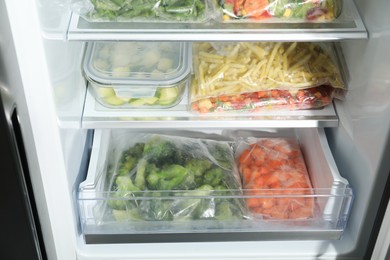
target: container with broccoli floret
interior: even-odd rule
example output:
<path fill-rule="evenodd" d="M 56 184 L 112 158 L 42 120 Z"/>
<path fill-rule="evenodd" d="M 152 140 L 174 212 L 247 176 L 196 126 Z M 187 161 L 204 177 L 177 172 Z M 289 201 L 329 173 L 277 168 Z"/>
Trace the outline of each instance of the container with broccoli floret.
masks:
<path fill-rule="evenodd" d="M 99 103 L 106 107 L 113 108 L 137 109 L 160 108 L 168 108 L 176 105 L 181 101 L 183 94 L 188 82 L 190 71 L 190 62 L 188 52 L 188 44 L 180 42 L 96 42 L 87 45 L 84 62 L 84 73 L 89 83 L 89 89 Z"/>

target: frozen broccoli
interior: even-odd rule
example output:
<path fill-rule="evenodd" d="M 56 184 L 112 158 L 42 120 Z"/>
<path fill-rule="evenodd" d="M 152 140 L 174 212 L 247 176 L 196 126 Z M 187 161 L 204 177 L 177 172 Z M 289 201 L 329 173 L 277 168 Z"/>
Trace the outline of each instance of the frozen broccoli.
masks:
<path fill-rule="evenodd" d="M 144 148 L 143 153 L 145 157 L 149 162 L 154 163 L 159 167 L 164 164 L 171 163 L 177 163 L 178 159 L 179 159 L 178 150 L 174 143 L 168 140 L 164 140 L 164 139 L 158 136 L 154 136 L 145 144 Z"/>
<path fill-rule="evenodd" d="M 193 159 L 191 160 L 190 160 L 186 163 L 185 168 L 190 171 L 196 176 L 203 176 L 204 172 L 209 169 L 212 165 L 212 163 L 210 160 L 204 159 Z"/>
<path fill-rule="evenodd" d="M 130 156 L 126 156 L 123 161 L 119 165 L 118 172 L 117 170 L 118 175 L 123 176 L 124 176 L 130 173 L 132 169 L 136 166 L 138 159 L 134 157 Z"/>
<path fill-rule="evenodd" d="M 141 189 L 134 185 L 132 179 L 129 177 L 131 176 L 117 176 L 115 182 L 117 190 L 118 191 L 126 192 L 127 191 L 141 191 L 139 190 Z"/>
<path fill-rule="evenodd" d="M 136 143 L 135 145 L 131 147 L 123 153 L 120 161 L 117 173 L 122 176 L 125 175 L 129 174 L 133 168 L 137 165 L 138 161 L 142 156 L 144 147 L 144 143 Z"/>
<path fill-rule="evenodd" d="M 218 163 L 219 166 L 225 168 L 225 169 L 229 169 L 231 167 L 231 163 L 233 159 L 232 156 L 232 151 L 231 151 L 229 146 L 220 144 L 214 144 L 213 146 L 209 145 L 209 150 L 211 154 Z"/>
<path fill-rule="evenodd" d="M 135 186 L 136 186 L 141 189 L 145 189 L 145 174 L 147 165 L 147 161 L 144 159 L 140 159 L 137 165 L 137 169 L 135 178 L 134 182 Z"/>
<path fill-rule="evenodd" d="M 204 195 L 202 196 L 207 195 L 211 193 L 209 192 L 213 190 L 213 188 L 211 185 L 207 184 L 204 184 L 206 185 L 203 185 L 196 189 L 197 191 L 201 191 L 197 194 L 202 195 Z"/>
<path fill-rule="evenodd" d="M 163 197 L 168 196 L 168 194 L 157 192 L 149 192 L 145 194 L 145 195 L 150 198 L 146 200 L 142 200 L 139 206 L 139 212 L 143 219 L 148 220 L 172 220 L 173 215 L 172 217 L 171 206 L 172 200 L 170 199 L 166 199 Z"/>
<path fill-rule="evenodd" d="M 193 173 L 189 172 L 187 169 L 180 165 L 172 164 L 161 167 L 161 169 L 155 168 L 149 171 L 146 180 L 149 188 L 155 190 L 169 190 L 188 189 L 193 188 L 195 184 L 194 177 Z"/>
<path fill-rule="evenodd" d="M 113 217 L 114 217 L 116 221 L 121 222 L 132 221 L 137 220 L 141 220 L 141 218 L 137 209 L 138 208 L 130 208 L 132 209 L 121 210 L 113 209 L 112 211 Z"/>
<path fill-rule="evenodd" d="M 122 193 L 115 192 L 110 195 L 110 199 L 107 200 L 107 203 L 110 208 L 121 211 L 126 210 L 130 207 L 131 207 L 131 203 L 126 198 L 125 200 Z"/>
<path fill-rule="evenodd" d="M 111 208 L 115 209 L 120 210 L 128 209 L 131 205 L 131 201 L 125 198 L 132 197 L 133 195 L 132 191 L 133 192 L 138 192 L 141 190 L 136 186 L 134 185 L 130 177 L 131 176 L 117 176 L 115 180 L 115 187 L 114 185 L 115 192 L 110 196 L 111 200 L 108 200 L 108 204 Z"/>
<path fill-rule="evenodd" d="M 222 197 L 218 198 L 215 198 L 216 209 L 215 218 L 219 220 L 229 220 L 243 218 L 245 217 L 245 203 L 242 198 L 236 196 L 241 194 L 241 190 L 230 190 L 224 185 L 221 185 L 214 187 L 216 197 L 217 196 L 226 196 L 226 198 Z"/>
<path fill-rule="evenodd" d="M 143 143 L 137 143 L 127 151 L 127 154 L 131 155 L 135 157 L 139 157 L 138 158 L 142 156 L 143 154 L 145 144 Z"/>
<path fill-rule="evenodd" d="M 219 220 L 226 220 L 237 219 L 240 217 L 242 217 L 242 213 L 240 214 L 239 215 L 240 211 L 238 211 L 234 204 L 233 204 L 226 199 L 224 199 L 218 203 L 217 204 L 216 209 L 215 218 Z"/>
<path fill-rule="evenodd" d="M 225 172 L 221 168 L 213 167 L 205 172 L 204 177 L 204 183 L 210 185 L 214 187 L 214 186 L 223 185 L 224 183 Z"/>
<path fill-rule="evenodd" d="M 213 211 L 213 207 L 210 203 L 210 198 L 202 198 L 203 196 L 207 196 L 211 194 L 213 187 L 209 185 L 203 185 L 196 189 L 184 192 L 176 193 L 175 196 L 180 196 L 180 198 L 175 199 L 172 203 L 172 207 L 171 209 L 174 219 L 178 220 L 199 219 L 201 215 L 210 215 Z"/>
<path fill-rule="evenodd" d="M 213 190 L 212 186 L 208 184 L 207 184 L 200 186 L 197 190 L 199 196 L 204 196 L 198 200 L 200 201 L 198 206 L 195 212 L 194 211 L 194 216 L 198 219 L 210 219 L 214 218 L 215 214 L 215 202 L 214 198 L 208 196 L 212 194 Z"/>
<path fill-rule="evenodd" d="M 212 162 L 206 159 L 189 159 L 185 165 L 185 168 L 194 175 L 196 186 L 200 186 L 204 183 L 203 179 L 203 175 L 205 171 L 209 169 L 212 165 Z"/>

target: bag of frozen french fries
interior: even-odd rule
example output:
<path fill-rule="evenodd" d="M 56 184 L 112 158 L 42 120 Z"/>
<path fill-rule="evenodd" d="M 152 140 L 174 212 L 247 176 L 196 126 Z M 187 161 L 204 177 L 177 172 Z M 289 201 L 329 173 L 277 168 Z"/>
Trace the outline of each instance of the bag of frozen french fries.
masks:
<path fill-rule="evenodd" d="M 332 48 L 324 44 L 299 42 L 241 42 L 237 43 L 221 42 L 201 42 L 193 44 L 193 58 L 194 76 L 191 84 L 190 99 L 192 111 L 202 113 L 234 111 L 258 111 L 274 109 L 285 110 L 311 109 L 324 107 L 332 102 L 333 98 L 342 98 L 346 88 Z"/>

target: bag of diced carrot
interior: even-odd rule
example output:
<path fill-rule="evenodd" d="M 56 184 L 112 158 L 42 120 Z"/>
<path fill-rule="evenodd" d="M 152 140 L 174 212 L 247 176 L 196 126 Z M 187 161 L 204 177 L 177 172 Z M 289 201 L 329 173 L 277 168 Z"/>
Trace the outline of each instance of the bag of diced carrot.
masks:
<path fill-rule="evenodd" d="M 274 110 L 291 110 L 316 109 L 324 107 L 332 103 L 334 95 L 337 90 L 330 86 L 326 85 L 321 85 L 321 86 L 297 90 L 277 90 L 259 91 L 239 94 L 235 95 L 221 95 L 216 97 L 212 97 L 195 101 L 191 105 L 191 111 L 202 113 L 218 112 L 241 111 L 256 112 Z"/>
<path fill-rule="evenodd" d="M 246 198 L 247 207 L 253 214 L 255 218 L 272 219 L 306 219 L 313 218 L 315 214 L 315 203 L 310 179 L 299 144 L 297 140 L 292 138 L 251 138 L 239 143 L 237 147 L 237 162 L 241 175 Z"/>

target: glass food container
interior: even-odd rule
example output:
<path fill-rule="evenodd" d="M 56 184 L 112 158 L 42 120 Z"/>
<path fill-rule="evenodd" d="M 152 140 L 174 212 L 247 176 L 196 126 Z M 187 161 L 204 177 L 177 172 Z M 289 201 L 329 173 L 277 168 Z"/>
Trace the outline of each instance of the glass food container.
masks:
<path fill-rule="evenodd" d="M 84 73 L 89 83 L 89 89 L 99 103 L 106 107 L 113 108 L 135 109 L 164 108 L 168 108 L 174 106 L 180 102 L 183 96 L 184 91 L 188 84 L 190 72 L 190 61 L 188 44 L 180 42 L 97 42 L 89 44 L 86 49 L 84 60 Z"/>

